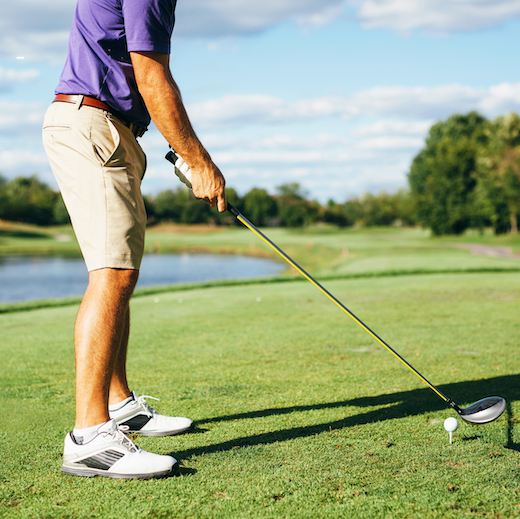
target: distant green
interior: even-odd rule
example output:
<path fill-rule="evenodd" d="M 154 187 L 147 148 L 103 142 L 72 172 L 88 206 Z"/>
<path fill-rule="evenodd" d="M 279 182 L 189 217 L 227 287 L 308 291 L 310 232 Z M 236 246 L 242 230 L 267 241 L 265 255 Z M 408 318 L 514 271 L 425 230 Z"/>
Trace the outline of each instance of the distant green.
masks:
<path fill-rule="evenodd" d="M 394 270 L 491 268 L 506 269 L 520 267 L 520 235 L 505 235 L 495 236 L 489 232 L 482 234 L 469 232 L 462 236 L 431 237 L 429 232 L 419 229 L 393 227 L 340 229 L 333 226 L 319 225 L 301 229 L 273 228 L 265 229 L 265 233 L 286 252 L 308 269 L 321 274 Z M 245 227 L 221 227 L 170 225 L 166 224 L 148 228 L 146 236 L 145 252 L 149 254 L 160 253 L 197 252 L 228 254 L 243 254 L 267 257 L 277 257 L 275 253 Z M 38 227 L 19 224 L 7 224 L 0 222 L 0 256 L 54 254 L 80 256 L 80 251 L 70 226 L 48 227 Z M 476 256 L 463 247 L 468 244 L 477 244 L 510 248 L 517 258 Z"/>

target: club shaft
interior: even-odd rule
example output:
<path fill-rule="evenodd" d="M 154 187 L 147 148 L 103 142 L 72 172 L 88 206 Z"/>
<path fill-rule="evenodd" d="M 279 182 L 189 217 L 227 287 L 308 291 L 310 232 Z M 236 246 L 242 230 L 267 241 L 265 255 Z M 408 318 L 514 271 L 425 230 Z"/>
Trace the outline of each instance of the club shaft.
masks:
<path fill-rule="evenodd" d="M 452 400 L 448 398 L 422 375 L 410 364 L 381 338 L 365 324 L 342 303 L 309 274 L 264 234 L 235 208 L 228 202 L 228 211 L 232 214 L 244 225 L 248 228 L 267 244 L 295 269 L 331 300 L 348 315 L 359 325 L 408 368 L 436 393 L 443 401 L 455 408 L 457 407 Z"/>

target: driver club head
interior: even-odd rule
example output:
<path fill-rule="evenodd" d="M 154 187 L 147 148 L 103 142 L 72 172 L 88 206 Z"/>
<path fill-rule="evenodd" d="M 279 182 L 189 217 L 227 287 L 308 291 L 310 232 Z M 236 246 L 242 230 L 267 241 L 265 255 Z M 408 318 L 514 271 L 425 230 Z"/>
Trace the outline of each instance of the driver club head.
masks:
<path fill-rule="evenodd" d="M 498 418 L 503 413 L 506 408 L 506 402 L 504 398 L 497 396 L 493 396 L 484 398 L 469 406 L 463 409 L 458 408 L 456 409 L 460 417 L 467 422 L 477 424 L 481 424 L 488 423 Z"/>

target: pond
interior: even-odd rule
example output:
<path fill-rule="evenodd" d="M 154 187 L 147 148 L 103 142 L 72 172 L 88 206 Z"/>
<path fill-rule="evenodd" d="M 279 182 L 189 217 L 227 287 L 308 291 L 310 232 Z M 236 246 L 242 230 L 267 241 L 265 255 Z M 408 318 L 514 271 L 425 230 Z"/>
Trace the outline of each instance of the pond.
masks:
<path fill-rule="evenodd" d="M 87 287 L 88 274 L 82 258 L 31 256 L 14 256 L 12 257 L 0 257 L 0 303 L 6 303 L 82 295 Z M 214 280 L 233 279 L 242 279 L 277 276 L 286 266 L 271 260 L 234 255 L 187 254 L 166 254 L 162 255 L 144 255 L 140 276 L 137 288 L 184 283 L 191 283 Z"/>

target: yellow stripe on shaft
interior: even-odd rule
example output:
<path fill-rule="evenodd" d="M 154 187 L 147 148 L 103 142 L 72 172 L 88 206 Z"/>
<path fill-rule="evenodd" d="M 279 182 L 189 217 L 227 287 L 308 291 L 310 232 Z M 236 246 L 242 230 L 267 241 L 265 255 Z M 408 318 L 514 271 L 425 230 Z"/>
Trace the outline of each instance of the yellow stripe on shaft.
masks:
<path fill-rule="evenodd" d="M 316 281 L 288 256 L 265 236 L 259 231 L 244 217 L 240 213 L 235 217 L 243 224 L 253 232 L 274 250 L 302 275 L 324 294 L 348 315 L 359 325 L 399 360 L 435 392 L 444 402 L 449 402 L 449 399 L 444 395 L 394 350 L 388 345 L 333 296 L 323 287 Z"/>

